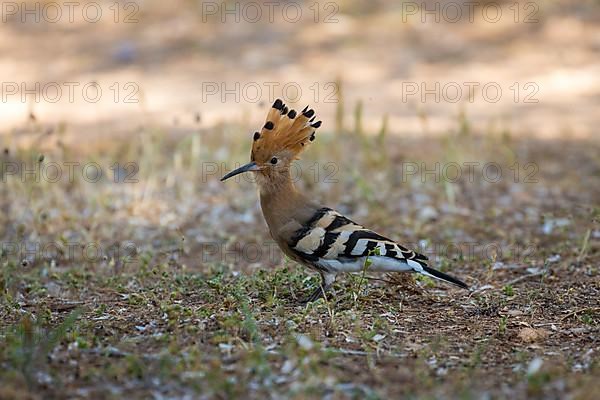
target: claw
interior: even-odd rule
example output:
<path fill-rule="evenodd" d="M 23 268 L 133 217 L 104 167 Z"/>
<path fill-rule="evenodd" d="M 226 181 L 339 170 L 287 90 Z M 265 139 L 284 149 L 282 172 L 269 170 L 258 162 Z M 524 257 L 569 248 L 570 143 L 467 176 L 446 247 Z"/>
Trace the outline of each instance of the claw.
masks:
<path fill-rule="evenodd" d="M 319 286 L 307 297 L 303 300 L 302 299 L 302 304 L 306 305 L 307 304 L 316 301 L 321 298 L 325 296 L 325 294 L 321 287 L 322 286 Z"/>
<path fill-rule="evenodd" d="M 335 273 L 327 272 L 321 272 L 321 283 L 308 297 L 300 302 L 304 305 L 316 301 L 321 298 L 326 298 L 326 295 L 330 290 L 335 280 Z"/>
<path fill-rule="evenodd" d="M 302 301 L 302 304 L 306 305 L 307 304 L 318 300 L 321 298 L 325 298 L 326 294 L 331 290 L 332 284 L 328 284 L 323 283 L 313 290 L 309 296 Z"/>

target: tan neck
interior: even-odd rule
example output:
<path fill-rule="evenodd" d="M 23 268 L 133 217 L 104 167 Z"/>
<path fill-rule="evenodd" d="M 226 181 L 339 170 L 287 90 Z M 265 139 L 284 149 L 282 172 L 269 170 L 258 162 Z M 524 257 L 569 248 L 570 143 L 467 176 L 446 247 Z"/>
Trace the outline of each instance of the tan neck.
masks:
<path fill-rule="evenodd" d="M 264 217 L 269 227 L 272 232 L 285 224 L 289 221 L 290 217 L 294 217 L 301 209 L 305 208 L 310 201 L 302 194 L 297 190 L 288 172 L 283 173 L 279 173 L 274 176 L 267 177 L 262 177 L 258 180 L 260 196 L 260 202 Z"/>

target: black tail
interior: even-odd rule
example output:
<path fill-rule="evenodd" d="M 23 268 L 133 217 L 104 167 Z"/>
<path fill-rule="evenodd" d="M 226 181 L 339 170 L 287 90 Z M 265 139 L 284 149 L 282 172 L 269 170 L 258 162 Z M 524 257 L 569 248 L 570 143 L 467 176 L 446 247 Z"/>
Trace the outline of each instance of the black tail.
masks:
<path fill-rule="evenodd" d="M 460 287 L 464 289 L 468 289 L 469 287 L 463 282 L 453 277 L 432 268 L 425 266 L 423 266 L 423 271 L 424 269 L 425 274 L 444 281 L 451 283 Z"/>

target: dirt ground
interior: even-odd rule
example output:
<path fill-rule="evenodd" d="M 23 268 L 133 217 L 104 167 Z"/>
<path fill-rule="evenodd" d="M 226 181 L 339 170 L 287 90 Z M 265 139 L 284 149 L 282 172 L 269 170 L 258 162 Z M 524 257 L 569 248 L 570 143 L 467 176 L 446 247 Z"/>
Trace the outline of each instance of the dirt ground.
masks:
<path fill-rule="evenodd" d="M 402 7 L 385 2 L 337 2 L 336 23 L 301 21 L 221 23 L 218 15 L 202 15 L 202 3 L 179 1 L 168 5 L 150 1 L 120 12 L 135 11 L 136 23 L 115 23 L 109 7 L 99 23 L 19 23 L 14 15 L 0 25 L 0 70 L 4 77 L 0 135 L 0 398 L 435 398 L 594 399 L 600 391 L 600 147 L 596 118 L 600 97 L 598 8 L 595 2 L 548 2 L 527 10 L 524 2 L 516 24 L 509 3 L 501 3 L 510 20 L 421 23 L 417 13 L 403 22 Z M 223 100 L 220 92 L 209 95 L 215 83 L 297 83 L 306 91 L 292 106 L 312 105 L 323 122 L 316 141 L 294 167 L 298 186 L 361 223 L 428 255 L 432 265 L 467 282 L 469 292 L 411 275 L 364 273 L 339 278 L 329 298 L 305 306 L 301 301 L 318 283 L 317 276 L 283 257 L 268 234 L 251 180 L 218 181 L 222 175 L 248 159 L 252 133 L 261 126 L 272 98 L 265 93 L 256 102 L 235 91 Z M 505 91 L 500 101 L 420 101 L 418 94 L 401 101 L 408 83 L 498 83 Z M 95 82 L 104 91 L 101 101 L 21 101 L 6 83 Z M 522 96 L 525 82 L 537 84 L 539 103 L 516 102 L 510 87 L 519 81 Z M 521 20 L 533 9 L 538 22 L 526 24 Z M 319 2 L 321 20 L 330 10 Z M 131 92 L 138 102 L 123 101 Z M 329 82 L 336 88 L 329 102 Z"/>
<path fill-rule="evenodd" d="M 103 180 L 93 183 L 75 173 L 73 181 L 35 182 L 21 174 L 8 175 L 2 189 L 2 324 L 2 397 L 188 397 L 360 397 L 387 398 L 391 396 L 432 397 L 593 398 L 598 389 L 599 279 L 599 143 L 547 141 L 457 133 L 436 141 L 364 136 L 354 133 L 322 134 L 301 164 L 299 184 L 360 222 L 425 252 L 436 267 L 461 277 L 473 288 L 470 292 L 406 276 L 357 275 L 338 280 L 334 297 L 305 307 L 300 301 L 319 281 L 308 271 L 281 257 L 262 220 L 251 181 L 220 183 L 211 163 L 198 165 L 216 147 L 236 148 L 218 132 L 200 131 L 175 141 L 165 133 L 144 132 L 145 140 L 125 142 L 111 153 L 87 155 L 105 167 L 114 153 L 139 162 L 138 182 L 114 181 L 108 166 Z M 478 167 L 458 180 L 449 171 L 425 175 L 441 159 L 443 166 L 473 162 L 494 163 L 504 178 Z M 69 147 L 46 150 L 42 164 L 63 163 Z M 237 152 L 222 149 L 224 159 L 246 160 L 249 136 Z M 23 165 L 39 162 L 39 152 L 19 152 Z M 333 164 L 319 164 L 334 144 L 340 150 Z M 199 159 L 193 156 L 200 141 Z"/>

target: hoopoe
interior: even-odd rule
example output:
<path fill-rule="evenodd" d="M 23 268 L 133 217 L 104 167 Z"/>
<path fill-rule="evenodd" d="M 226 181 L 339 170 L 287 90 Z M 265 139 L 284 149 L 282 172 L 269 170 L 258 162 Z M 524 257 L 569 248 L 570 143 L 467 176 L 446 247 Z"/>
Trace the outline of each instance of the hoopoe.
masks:
<path fill-rule="evenodd" d="M 221 181 L 245 172 L 254 172 L 259 189 L 260 205 L 271 235 L 283 252 L 292 259 L 320 273 L 323 283 L 307 298 L 308 303 L 323 296 L 331 287 L 338 273 L 347 272 L 360 272 L 367 264 L 370 271 L 389 272 L 414 272 L 454 284 L 462 288 L 469 288 L 462 281 L 427 266 L 427 257 L 406 248 L 395 242 L 356 223 L 332 209 L 324 207 L 297 190 L 290 176 L 290 165 L 315 139 L 316 129 L 320 127 L 321 121 L 314 122 L 315 112 L 307 107 L 299 114 L 294 110 L 289 110 L 278 98 L 269 111 L 264 125 L 260 132 L 254 132 L 251 154 L 251 162 L 236 169 L 222 177 Z"/>

